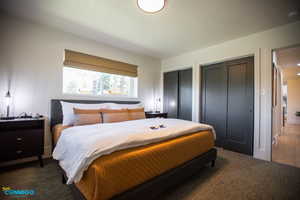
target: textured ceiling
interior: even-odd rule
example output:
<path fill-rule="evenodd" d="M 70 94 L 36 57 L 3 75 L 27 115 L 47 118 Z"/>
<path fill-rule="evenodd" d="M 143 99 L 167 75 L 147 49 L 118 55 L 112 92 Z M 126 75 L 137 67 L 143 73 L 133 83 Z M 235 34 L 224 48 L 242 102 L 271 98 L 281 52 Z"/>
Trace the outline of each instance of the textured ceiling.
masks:
<path fill-rule="evenodd" d="M 147 14 L 138 9 L 135 0 L 20 0 L 1 0 L 1 7 L 4 11 L 17 16 L 23 17 L 36 22 L 52 26 L 67 32 L 69 32 L 120 48 L 155 57 L 164 58 L 176 55 L 215 44 L 272 28 L 299 20 L 299 16 L 288 17 L 289 12 L 299 9 L 300 0 L 168 0 L 166 7 L 163 11 L 155 14 Z"/>
<path fill-rule="evenodd" d="M 300 46 L 296 46 L 298 47 L 294 47 L 276 50 L 276 52 L 277 62 L 280 67 L 282 67 L 283 71 L 283 79 L 285 83 L 288 80 L 300 79 L 300 76 L 297 75 L 297 73 L 300 73 L 300 66 L 297 66 L 298 63 L 300 63 Z M 299 90 L 300 92 L 300 87 Z"/>

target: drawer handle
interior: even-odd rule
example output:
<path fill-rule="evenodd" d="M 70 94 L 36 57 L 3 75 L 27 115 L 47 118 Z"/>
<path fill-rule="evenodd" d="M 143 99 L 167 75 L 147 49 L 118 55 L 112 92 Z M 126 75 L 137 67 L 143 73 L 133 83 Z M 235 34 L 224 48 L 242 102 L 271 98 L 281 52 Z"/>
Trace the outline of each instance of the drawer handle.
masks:
<path fill-rule="evenodd" d="M 17 141 L 22 141 L 22 138 L 19 138 L 18 136 Z"/>
<path fill-rule="evenodd" d="M 21 154 L 22 152 L 23 151 L 19 150 L 15 152 L 18 154 Z"/>

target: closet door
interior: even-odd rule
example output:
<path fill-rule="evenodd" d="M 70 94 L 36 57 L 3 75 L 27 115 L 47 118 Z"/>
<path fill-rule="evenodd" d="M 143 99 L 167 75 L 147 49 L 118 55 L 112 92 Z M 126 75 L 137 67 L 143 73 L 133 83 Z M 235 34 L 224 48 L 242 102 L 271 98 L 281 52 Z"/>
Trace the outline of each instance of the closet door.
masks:
<path fill-rule="evenodd" d="M 226 139 L 224 143 L 224 148 L 247 154 L 253 155 L 253 124 L 254 88 L 253 89 L 254 81 L 254 76 L 253 72 L 254 65 L 253 58 L 246 58 L 238 60 L 225 63 L 228 70 L 228 101 L 227 124 L 227 130 Z"/>
<path fill-rule="evenodd" d="M 179 77 L 179 72 L 177 71 L 172 71 L 174 72 L 170 72 L 164 73 L 164 112 L 166 112 L 168 113 L 168 117 L 173 118 L 177 118 L 178 116 L 178 93 L 179 89 L 178 85 Z"/>
<path fill-rule="evenodd" d="M 231 150 L 246 154 L 253 155 L 253 138 L 254 116 L 253 112 L 254 106 L 254 57 L 249 58 L 245 58 L 237 60 L 203 67 L 202 72 L 202 120 L 203 122 L 214 126 L 217 136 L 216 145 Z"/>
<path fill-rule="evenodd" d="M 226 131 L 227 109 L 227 73 L 226 66 L 223 63 L 202 67 L 202 107 L 201 111 L 202 115 L 202 122 L 212 125 L 215 129 L 216 133 L 216 146 L 223 146 L 223 143 L 226 138 Z"/>
<path fill-rule="evenodd" d="M 179 119 L 188 120 L 192 121 L 192 69 L 185 69 L 187 70 L 183 70 L 179 71 L 179 100 L 178 105 L 179 103 L 178 110 L 178 117 Z"/>

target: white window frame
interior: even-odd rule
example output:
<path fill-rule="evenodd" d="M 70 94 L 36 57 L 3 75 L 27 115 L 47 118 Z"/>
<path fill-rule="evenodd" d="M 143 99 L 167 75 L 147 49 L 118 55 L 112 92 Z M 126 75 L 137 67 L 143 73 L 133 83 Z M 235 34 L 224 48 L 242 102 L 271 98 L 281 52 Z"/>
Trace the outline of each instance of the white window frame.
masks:
<path fill-rule="evenodd" d="M 64 87 L 65 83 L 64 77 L 65 75 L 65 68 L 68 68 L 78 70 L 93 72 L 98 73 L 103 73 L 101 72 L 93 71 L 91 70 L 79 69 L 66 66 L 64 66 L 62 70 L 62 94 L 65 95 L 70 96 L 89 97 L 100 97 L 117 98 L 121 98 L 134 99 L 138 99 L 138 77 L 130 77 L 130 88 L 134 87 L 132 88 L 134 89 L 130 89 L 128 95 L 112 94 L 103 94 L 99 95 L 93 94 L 84 94 L 76 93 L 66 92 Z M 122 75 L 116 75 L 117 76 L 124 76 Z M 110 75 L 114 75 L 116 74 L 110 74 Z M 109 73 L 107 73 L 105 74 L 109 74 Z"/>

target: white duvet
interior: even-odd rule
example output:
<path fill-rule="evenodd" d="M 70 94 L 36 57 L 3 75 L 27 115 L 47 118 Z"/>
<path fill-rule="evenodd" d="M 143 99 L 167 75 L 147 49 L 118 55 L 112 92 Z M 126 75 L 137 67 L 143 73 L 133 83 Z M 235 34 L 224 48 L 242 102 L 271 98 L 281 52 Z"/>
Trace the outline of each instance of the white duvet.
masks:
<path fill-rule="evenodd" d="M 140 146 L 162 141 L 184 135 L 203 130 L 207 130 L 211 129 L 214 132 L 213 128 L 208 125 L 182 120 L 175 119 L 153 118 L 151 119 L 146 119 L 129 121 L 117 123 L 107 123 L 83 126 L 72 127 L 64 130 L 63 131 L 53 153 L 53 158 L 59 161 L 60 166 L 64 169 L 68 178 L 67 184 L 80 181 L 83 173 L 93 161 L 101 156 L 106 155 L 119 150 Z M 166 127 L 153 130 L 149 128 L 152 126 L 158 126 L 162 124 Z"/>

